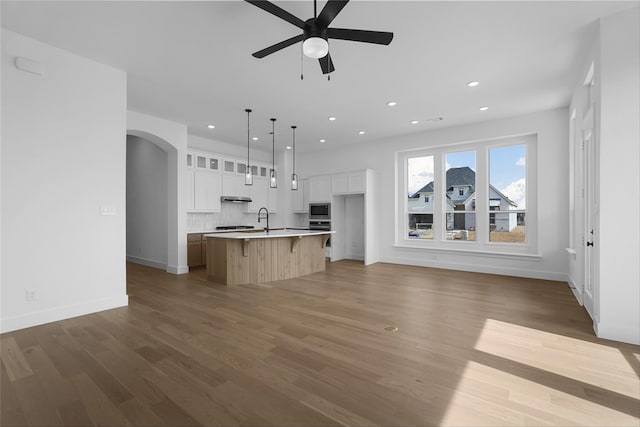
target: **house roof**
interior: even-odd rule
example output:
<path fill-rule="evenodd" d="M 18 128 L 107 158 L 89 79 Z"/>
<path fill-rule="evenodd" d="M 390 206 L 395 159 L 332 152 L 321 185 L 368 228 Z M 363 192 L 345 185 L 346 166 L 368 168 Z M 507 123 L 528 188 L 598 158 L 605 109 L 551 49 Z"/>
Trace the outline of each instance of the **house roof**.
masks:
<path fill-rule="evenodd" d="M 464 200 L 464 204 L 470 198 L 475 196 L 475 172 L 471 168 L 464 166 L 466 167 L 451 168 L 446 171 L 446 182 L 447 192 L 452 191 L 454 186 L 470 186 L 472 191 L 463 199 L 456 199 L 457 203 Z M 431 181 L 413 194 L 408 197 L 411 198 L 418 198 L 421 193 L 434 193 L 433 181 Z M 510 204 L 515 207 L 518 205 L 493 186 L 490 184 L 490 188 L 503 198 Z M 447 197 L 453 203 L 453 199 L 452 201 L 448 194 Z"/>
<path fill-rule="evenodd" d="M 446 171 L 446 181 L 447 191 L 451 190 L 453 186 L 464 186 L 466 185 L 474 187 L 475 183 L 475 172 L 468 167 L 461 167 L 457 168 L 451 168 Z M 433 181 L 431 181 L 409 197 L 414 198 L 420 193 L 433 193 Z"/>

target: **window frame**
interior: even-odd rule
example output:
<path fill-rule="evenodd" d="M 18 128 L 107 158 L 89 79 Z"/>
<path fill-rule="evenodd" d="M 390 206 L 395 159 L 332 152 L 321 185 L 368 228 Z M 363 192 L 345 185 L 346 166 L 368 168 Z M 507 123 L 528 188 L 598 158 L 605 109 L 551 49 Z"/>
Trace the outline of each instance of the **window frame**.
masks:
<path fill-rule="evenodd" d="M 467 142 L 429 146 L 421 148 L 395 152 L 396 169 L 397 173 L 396 184 L 395 247 L 468 252 L 488 255 L 507 256 L 537 257 L 538 238 L 537 191 L 537 134 L 524 134 L 518 135 Z M 508 146 L 524 145 L 525 149 L 526 221 L 525 242 L 519 243 L 491 242 L 489 236 L 490 203 L 489 198 L 489 149 Z M 446 240 L 446 214 L 445 210 L 446 184 L 446 154 L 464 151 L 476 151 L 476 208 L 475 213 L 476 237 L 474 241 Z M 433 239 L 418 239 L 409 237 L 408 183 L 408 158 L 434 156 L 433 233 Z"/>

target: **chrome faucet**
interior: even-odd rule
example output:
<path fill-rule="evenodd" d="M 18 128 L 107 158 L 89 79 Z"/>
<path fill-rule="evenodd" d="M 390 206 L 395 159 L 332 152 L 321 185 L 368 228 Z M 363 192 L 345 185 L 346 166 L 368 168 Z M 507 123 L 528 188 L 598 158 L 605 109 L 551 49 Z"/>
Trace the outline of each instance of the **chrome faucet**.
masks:
<path fill-rule="evenodd" d="M 268 233 L 269 231 L 269 213 L 267 208 L 265 207 L 261 207 L 258 212 L 258 223 L 260 223 L 261 219 L 266 219 L 267 224 L 264 230 Z M 264 210 L 266 214 L 266 216 L 262 216 L 262 211 Z"/>

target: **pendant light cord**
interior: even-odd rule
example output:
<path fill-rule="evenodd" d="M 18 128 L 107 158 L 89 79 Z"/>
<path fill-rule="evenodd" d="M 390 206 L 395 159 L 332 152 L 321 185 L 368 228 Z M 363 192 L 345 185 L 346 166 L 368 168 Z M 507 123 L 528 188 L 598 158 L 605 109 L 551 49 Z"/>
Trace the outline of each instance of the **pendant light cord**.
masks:
<path fill-rule="evenodd" d="M 293 155 L 293 174 L 295 174 L 296 173 L 295 168 L 295 146 L 296 148 L 295 141 L 295 132 L 296 126 L 290 126 L 292 127 L 293 135 L 292 153 Z"/>
<path fill-rule="evenodd" d="M 272 124 L 272 170 L 275 172 L 275 124 L 276 119 L 275 118 L 271 118 Z"/>
<path fill-rule="evenodd" d="M 250 166 L 249 164 L 250 160 L 249 154 L 250 134 L 250 125 L 249 116 L 252 111 L 251 109 L 244 109 L 247 113 L 247 168 L 251 167 Z"/>

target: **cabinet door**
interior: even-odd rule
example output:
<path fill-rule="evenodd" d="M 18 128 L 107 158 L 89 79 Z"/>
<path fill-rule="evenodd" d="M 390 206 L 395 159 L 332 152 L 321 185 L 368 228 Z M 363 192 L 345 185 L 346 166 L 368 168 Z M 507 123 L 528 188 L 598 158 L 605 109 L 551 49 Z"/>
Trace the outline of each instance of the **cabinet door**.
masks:
<path fill-rule="evenodd" d="M 200 240 L 196 241 L 192 241 L 188 242 L 188 266 L 193 267 L 202 266 L 202 244 Z"/>
<path fill-rule="evenodd" d="M 207 239 L 203 237 L 202 239 L 201 246 L 201 265 L 206 265 L 207 263 Z"/>
<path fill-rule="evenodd" d="M 193 210 L 195 206 L 195 198 L 194 177 L 194 173 L 191 169 L 186 173 L 187 189 L 187 210 Z"/>
<path fill-rule="evenodd" d="M 310 188 L 310 193 L 309 202 L 331 202 L 332 195 L 331 186 L 331 175 L 325 176 L 318 176 L 309 178 Z"/>
<path fill-rule="evenodd" d="M 337 174 L 331 176 L 331 186 L 333 194 L 348 194 L 348 189 L 347 174 Z"/>
<path fill-rule="evenodd" d="M 292 212 L 297 213 L 308 213 L 309 195 L 309 188 L 308 179 L 298 181 L 298 190 L 291 192 L 292 196 Z"/>
<path fill-rule="evenodd" d="M 220 199 L 221 193 L 221 174 L 197 170 L 194 172 L 195 202 L 195 210 L 204 211 L 219 212 L 221 205 Z"/>
<path fill-rule="evenodd" d="M 347 175 L 347 189 L 349 193 L 365 193 L 366 185 L 365 172 L 351 173 Z"/>

